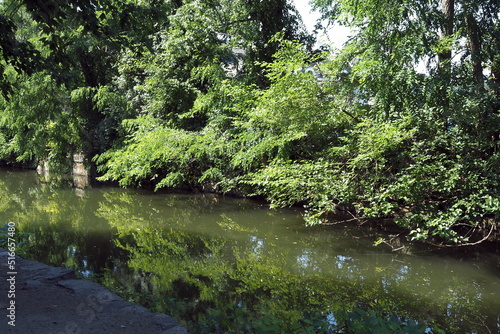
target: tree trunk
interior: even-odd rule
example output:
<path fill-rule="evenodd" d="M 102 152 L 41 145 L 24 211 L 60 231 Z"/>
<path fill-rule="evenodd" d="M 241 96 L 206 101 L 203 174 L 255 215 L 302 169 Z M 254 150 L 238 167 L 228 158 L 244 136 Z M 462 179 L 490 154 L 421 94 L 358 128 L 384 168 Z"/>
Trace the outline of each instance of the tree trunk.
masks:
<path fill-rule="evenodd" d="M 475 19 L 472 13 L 468 12 L 465 17 L 465 21 L 467 29 L 468 37 L 468 44 L 471 56 L 473 70 L 473 74 L 474 80 L 479 90 L 483 90 L 484 88 L 483 68 L 481 60 L 481 40 L 479 28 Z"/>
<path fill-rule="evenodd" d="M 448 121 L 448 113 L 450 106 L 450 101 L 448 91 L 451 79 L 451 64 L 452 52 L 451 47 L 447 47 L 439 52 L 438 57 L 438 70 L 442 83 L 438 89 L 438 104 L 443 108 L 441 116 L 446 128 Z M 454 12 L 455 0 L 441 0 L 441 9 L 443 16 L 443 21 L 441 31 L 441 39 L 445 39 L 453 34 L 454 26 Z"/>
<path fill-rule="evenodd" d="M 441 38 L 444 39 L 448 37 L 453 34 L 454 22 L 454 10 L 455 0 L 441 0 L 441 8 L 443 16 L 443 24 L 441 34 Z M 446 73 L 444 74 L 449 74 L 451 70 L 451 48 L 444 50 L 438 54 L 439 66 L 440 71 Z"/>

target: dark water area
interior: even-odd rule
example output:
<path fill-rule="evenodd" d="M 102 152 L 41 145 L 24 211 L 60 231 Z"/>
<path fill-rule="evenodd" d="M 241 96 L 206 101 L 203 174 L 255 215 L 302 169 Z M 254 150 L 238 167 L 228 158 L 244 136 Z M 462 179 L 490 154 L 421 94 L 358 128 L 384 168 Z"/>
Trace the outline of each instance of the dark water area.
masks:
<path fill-rule="evenodd" d="M 449 333 L 500 333 L 500 267 L 497 249 L 479 249 L 469 254 L 451 249 L 437 250 L 399 240 L 401 250 L 394 252 L 384 243 L 374 246 L 381 233 L 369 228 L 346 224 L 306 227 L 299 209 L 271 210 L 265 203 L 207 194 L 172 194 L 108 187 L 74 188 L 71 180 L 62 179 L 44 183 L 35 171 L 0 170 L 0 226 L 13 221 L 16 225 L 18 237 L 25 237 L 25 257 L 51 265 L 67 267 L 110 288 L 128 300 L 139 303 L 155 311 L 170 314 L 187 323 L 199 321 L 210 310 L 240 310 L 245 315 L 271 314 L 278 318 L 292 321 L 306 312 L 321 312 L 325 315 L 338 310 L 365 307 L 394 311 L 400 316 L 426 322 Z"/>

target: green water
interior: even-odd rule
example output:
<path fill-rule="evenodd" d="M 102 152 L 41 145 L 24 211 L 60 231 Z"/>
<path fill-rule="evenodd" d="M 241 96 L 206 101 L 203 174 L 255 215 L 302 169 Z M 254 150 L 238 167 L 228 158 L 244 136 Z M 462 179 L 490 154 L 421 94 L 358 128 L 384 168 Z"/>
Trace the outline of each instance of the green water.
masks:
<path fill-rule="evenodd" d="M 157 311 L 173 315 L 183 322 L 195 322 L 206 318 L 207 310 L 218 310 L 233 319 L 238 314 L 260 316 L 264 313 L 291 322 L 306 311 L 328 314 L 339 309 L 351 309 L 357 306 L 388 310 L 412 319 L 430 321 L 450 333 L 500 333 L 500 267 L 496 253 L 486 252 L 473 256 L 458 255 L 452 250 L 435 252 L 420 246 L 401 243 L 402 249 L 394 253 L 386 244 L 373 246 L 380 234 L 372 229 L 345 224 L 330 226 L 306 227 L 301 217 L 301 209 L 270 210 L 266 204 L 249 200 L 197 194 L 171 194 L 103 187 L 74 189 L 71 181 L 42 182 L 35 171 L 0 171 L 0 225 L 15 221 L 18 234 L 31 233 L 26 245 L 27 257 L 52 265 L 68 267 L 109 287 L 124 297 Z"/>

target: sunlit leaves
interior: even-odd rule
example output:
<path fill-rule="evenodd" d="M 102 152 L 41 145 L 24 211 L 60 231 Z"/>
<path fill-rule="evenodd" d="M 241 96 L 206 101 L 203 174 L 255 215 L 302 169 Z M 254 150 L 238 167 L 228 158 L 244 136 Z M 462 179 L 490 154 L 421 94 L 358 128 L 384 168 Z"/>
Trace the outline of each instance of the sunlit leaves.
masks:
<path fill-rule="evenodd" d="M 41 73 L 28 78 L 24 76 L 22 82 L 15 95 L 8 101 L 3 101 L 3 110 L 0 114 L 0 126 L 10 154 L 16 155 L 18 161 L 31 162 L 52 157 L 57 160 L 67 158 L 78 146 L 77 140 L 79 136 L 77 126 L 78 116 L 73 114 L 70 106 L 68 93 L 54 82 L 47 74 Z"/>

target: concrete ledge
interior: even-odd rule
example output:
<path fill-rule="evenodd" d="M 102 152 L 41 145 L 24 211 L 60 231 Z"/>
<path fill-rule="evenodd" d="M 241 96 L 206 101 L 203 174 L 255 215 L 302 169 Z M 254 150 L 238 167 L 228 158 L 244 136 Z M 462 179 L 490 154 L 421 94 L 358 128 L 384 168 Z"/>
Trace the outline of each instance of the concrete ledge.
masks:
<path fill-rule="evenodd" d="M 51 267 L 38 262 L 25 260 L 16 256 L 14 271 L 8 268 L 8 252 L 0 248 L 0 329 L 0 333 L 41 334 L 110 334 L 118 333 L 129 334 L 187 334 L 187 330 L 178 324 L 176 320 L 164 314 L 156 314 L 141 306 L 127 302 L 117 295 L 97 283 L 85 280 L 75 279 L 75 273 L 71 270 L 63 268 Z M 15 318 L 11 316 L 13 301 Z"/>

